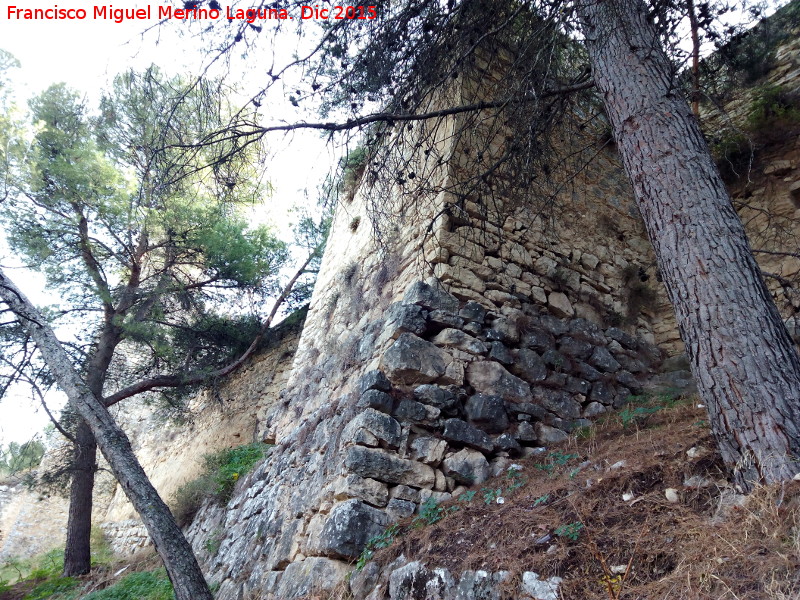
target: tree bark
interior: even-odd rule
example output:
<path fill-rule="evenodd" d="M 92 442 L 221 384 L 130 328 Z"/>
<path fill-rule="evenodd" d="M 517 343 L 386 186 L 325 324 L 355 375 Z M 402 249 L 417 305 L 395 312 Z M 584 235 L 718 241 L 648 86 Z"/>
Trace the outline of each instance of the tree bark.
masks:
<path fill-rule="evenodd" d="M 178 600 L 212 600 L 212 595 L 189 545 L 168 508 L 148 479 L 133 452 L 127 436 L 116 424 L 105 406 L 75 371 L 69 357 L 42 316 L 0 268 L 0 296 L 32 337 L 51 373 L 95 437 L 98 445 L 118 481 L 141 518 L 165 566 Z"/>
<path fill-rule="evenodd" d="M 64 576 L 76 576 L 88 573 L 91 568 L 91 547 L 90 543 L 92 514 L 93 490 L 96 468 L 96 441 L 88 425 L 81 419 L 76 432 L 73 447 L 73 459 L 67 532 L 64 556 Z"/>
<path fill-rule="evenodd" d="M 789 479 L 800 471 L 800 360 L 775 305 L 759 273 L 744 230 L 700 130 L 674 80 L 674 72 L 641 0 L 600 0 L 576 5 L 589 52 L 595 82 L 603 98 L 625 168 L 630 178 L 686 348 L 723 460 L 733 471 L 735 481 L 747 491 L 754 483 L 768 483 Z"/>

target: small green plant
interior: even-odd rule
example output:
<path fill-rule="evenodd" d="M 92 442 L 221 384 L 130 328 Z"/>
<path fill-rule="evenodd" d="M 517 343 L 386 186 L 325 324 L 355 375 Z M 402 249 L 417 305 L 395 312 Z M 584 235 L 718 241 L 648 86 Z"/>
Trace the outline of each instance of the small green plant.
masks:
<path fill-rule="evenodd" d="M 398 524 L 393 524 L 388 527 L 380 534 L 370 539 L 355 564 L 355 569 L 359 571 L 372 559 L 376 550 L 386 548 L 390 546 L 401 532 L 400 528 Z"/>
<path fill-rule="evenodd" d="M 431 496 L 420 508 L 418 516 L 413 519 L 411 526 L 417 529 L 436 523 L 446 516 L 458 510 L 458 507 L 454 505 L 446 508 L 439 505 L 437 501 Z"/>
<path fill-rule="evenodd" d="M 782 86 L 772 84 L 758 88 L 751 106 L 751 110 L 747 123 L 748 129 L 754 133 L 760 133 L 779 125 L 785 126 L 789 125 L 800 124 L 800 103 L 795 95 Z"/>
<path fill-rule="evenodd" d="M 544 471 L 553 476 L 557 470 L 559 470 L 565 466 L 571 461 L 580 458 L 578 454 L 564 453 L 559 450 L 556 450 L 549 453 L 543 457 L 545 462 L 536 464 L 535 467 L 540 470 Z"/>
<path fill-rule="evenodd" d="M 211 556 L 215 556 L 218 552 L 221 546 L 222 541 L 224 532 L 219 528 L 214 530 L 211 536 L 206 540 L 204 544 L 204 548 Z"/>
<path fill-rule="evenodd" d="M 506 494 L 509 495 L 526 484 L 527 480 L 522 474 L 520 470 L 511 466 L 506 473 L 506 478 L 510 481 L 506 489 Z"/>
<path fill-rule="evenodd" d="M 549 494 L 545 494 L 535 499 L 532 505 L 534 507 L 547 503 L 550 497 Z"/>
<path fill-rule="evenodd" d="M 559 537 L 565 538 L 576 542 L 584 525 L 578 521 L 567 524 L 561 525 L 554 530 L 554 534 Z"/>
<path fill-rule="evenodd" d="M 174 594 L 172 586 L 164 569 L 159 570 L 133 573 L 123 578 L 114 585 L 99 591 L 88 594 L 82 600 L 174 600 Z"/>
<path fill-rule="evenodd" d="M 492 489 L 484 488 L 481 490 L 483 493 L 484 504 L 489 505 L 496 502 L 499 497 L 502 497 L 502 488 Z"/>
<path fill-rule="evenodd" d="M 475 490 L 470 490 L 462 493 L 458 498 L 459 502 L 470 503 L 474 498 L 477 493 Z"/>

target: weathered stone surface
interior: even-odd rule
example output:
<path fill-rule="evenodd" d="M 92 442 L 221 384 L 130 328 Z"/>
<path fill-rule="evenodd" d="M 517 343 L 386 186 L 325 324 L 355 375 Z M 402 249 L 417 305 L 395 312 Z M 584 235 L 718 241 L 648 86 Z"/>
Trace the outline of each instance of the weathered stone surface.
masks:
<path fill-rule="evenodd" d="M 427 317 L 428 323 L 437 327 L 442 327 L 460 329 L 464 326 L 465 321 L 461 316 L 452 312 L 443 310 L 432 310 Z"/>
<path fill-rule="evenodd" d="M 611 327 L 606 330 L 606 336 L 616 341 L 624 347 L 630 350 L 636 350 L 638 343 L 635 337 L 615 327 Z"/>
<path fill-rule="evenodd" d="M 525 600 L 529 597 L 535 600 L 560 600 L 559 587 L 563 580 L 561 577 L 552 577 L 545 579 L 540 579 L 539 575 L 534 572 L 524 572 L 521 587 L 522 594 L 527 594 L 527 597 L 523 596 Z"/>
<path fill-rule="evenodd" d="M 453 478 L 459 483 L 470 485 L 482 483 L 491 476 L 491 467 L 483 454 L 477 451 L 466 448 L 443 460 L 442 469 L 445 475 Z"/>
<path fill-rule="evenodd" d="M 384 328 L 384 335 L 389 338 L 394 339 L 398 338 L 402 333 L 411 333 L 416 335 L 420 335 L 425 332 L 427 325 L 423 309 L 419 305 L 396 302 L 391 305 L 386 313 L 386 320 Z"/>
<path fill-rule="evenodd" d="M 561 339 L 559 345 L 559 352 L 568 356 L 580 359 L 585 359 L 591 354 L 594 347 L 589 343 L 585 341 L 576 339 L 570 336 L 566 336 Z"/>
<path fill-rule="evenodd" d="M 381 367 L 391 381 L 407 385 L 429 383 L 443 376 L 452 361 L 452 357 L 443 350 L 431 343 L 411 334 L 403 333 L 384 354 L 381 360 Z"/>
<path fill-rule="evenodd" d="M 615 376 L 617 382 L 622 385 L 628 388 L 632 393 L 637 395 L 643 393 L 644 389 L 644 386 L 641 380 L 629 372 L 624 370 L 616 373 Z M 691 390 L 689 386 L 680 388 L 686 393 L 696 393 L 696 387 Z M 691 382 L 691 375 L 689 372 L 689 378 Z"/>
<path fill-rule="evenodd" d="M 487 330 L 487 339 L 494 341 L 500 341 L 509 344 L 515 344 L 519 341 L 520 333 L 519 328 L 515 321 L 502 317 L 497 317 L 492 323 L 491 329 Z"/>
<path fill-rule="evenodd" d="M 415 561 L 393 571 L 389 578 L 389 596 L 391 600 L 433 600 L 445 598 L 448 591 L 455 587 L 455 581 L 446 569 L 428 570 L 422 563 Z"/>
<path fill-rule="evenodd" d="M 438 418 L 441 411 L 437 407 L 430 406 L 408 399 L 403 399 L 396 408 L 394 413 L 397 418 L 404 422 L 421 423 L 427 422 Z"/>
<path fill-rule="evenodd" d="M 416 503 L 420 503 L 420 491 L 405 485 L 399 485 L 392 488 L 389 493 L 390 498 L 396 498 Z"/>
<path fill-rule="evenodd" d="M 515 456 L 521 452 L 520 444 L 510 435 L 508 433 L 504 433 L 495 438 L 495 448 L 500 451 L 503 451 Z"/>
<path fill-rule="evenodd" d="M 539 352 L 544 352 L 554 348 L 555 344 L 555 339 L 552 334 L 544 329 L 537 327 L 527 328 L 522 334 L 520 343 L 521 347 L 530 348 Z"/>
<path fill-rule="evenodd" d="M 446 441 L 431 437 L 423 436 L 413 440 L 410 445 L 412 458 L 427 463 L 425 464 L 436 465 L 443 459 L 447 446 Z"/>
<path fill-rule="evenodd" d="M 606 344 L 606 338 L 599 326 L 592 322 L 582 318 L 577 318 L 569 321 L 569 332 L 572 337 L 578 339 L 588 342 L 596 346 L 602 346 Z"/>
<path fill-rule="evenodd" d="M 641 373 L 647 370 L 647 368 L 644 363 L 640 360 L 630 357 L 626 355 L 622 354 L 617 357 L 618 364 L 619 364 L 626 370 L 632 373 Z"/>
<path fill-rule="evenodd" d="M 501 600 L 503 597 L 501 585 L 511 574 L 506 571 L 500 571 L 496 573 L 490 573 L 486 571 L 481 570 L 477 571 L 465 571 L 461 574 L 458 586 L 454 591 L 454 595 L 453 600 Z"/>
<path fill-rule="evenodd" d="M 438 346 L 458 349 L 476 355 L 480 355 L 485 354 L 488 350 L 486 344 L 464 332 L 460 330 L 451 328 L 443 330 L 432 339 L 433 343 Z"/>
<path fill-rule="evenodd" d="M 387 485 L 371 478 L 363 478 L 357 475 L 351 474 L 347 476 L 338 478 L 333 486 L 334 499 L 339 500 L 345 500 L 349 498 L 361 499 L 365 502 L 374 506 L 381 507 L 386 505 L 388 498 L 388 489 Z"/>
<path fill-rule="evenodd" d="M 562 442 L 568 439 L 568 434 L 561 430 L 547 425 L 538 421 L 535 426 L 538 441 L 543 444 L 553 444 Z"/>
<path fill-rule="evenodd" d="M 501 364 L 491 361 L 476 361 L 469 364 L 466 376 L 467 382 L 479 393 L 499 396 L 506 400 L 524 402 L 530 400 L 530 385 L 510 373 Z"/>
<path fill-rule="evenodd" d="M 432 279 L 430 283 L 418 281 L 409 288 L 403 298 L 403 302 L 407 304 L 415 304 L 430 310 L 442 310 L 456 313 L 459 309 L 459 301 L 442 287 L 443 286 L 439 283 Z"/>
<path fill-rule="evenodd" d="M 567 333 L 569 329 L 564 321 L 551 315 L 540 315 L 539 320 L 540 324 L 544 330 L 553 335 L 559 337 Z"/>
<path fill-rule="evenodd" d="M 414 502 L 397 498 L 393 498 L 387 503 L 386 512 L 393 522 L 413 515 L 417 506 Z"/>
<path fill-rule="evenodd" d="M 509 422 L 503 399 L 498 396 L 481 394 L 477 394 L 470 397 L 465 404 L 465 409 L 468 420 L 473 423 L 478 425 L 481 429 L 490 433 L 500 433 L 508 428 Z"/>
<path fill-rule="evenodd" d="M 534 418 L 536 420 L 543 420 L 548 414 L 544 408 L 531 402 L 523 403 L 514 403 L 506 402 L 506 409 L 512 414 L 523 415 L 527 415 Z"/>
<path fill-rule="evenodd" d="M 593 383 L 589 398 L 592 402 L 598 402 L 605 405 L 608 405 L 612 403 L 614 399 L 614 391 L 612 386 L 606 382 L 602 381 L 598 381 Z"/>
<path fill-rule="evenodd" d="M 566 295 L 560 292 L 551 292 L 548 297 L 548 306 L 551 312 L 557 317 L 562 317 L 569 318 L 574 316 L 575 311 L 571 303 Z"/>
<path fill-rule="evenodd" d="M 276 592 L 276 597 L 287 600 L 303 597 L 313 593 L 326 592 L 332 592 L 345 578 L 351 569 L 347 563 L 322 557 L 310 557 L 289 564 L 280 579 Z"/>
<path fill-rule="evenodd" d="M 569 392 L 576 394 L 587 395 L 590 389 L 590 385 L 588 381 L 581 379 L 573 377 L 567 377 L 566 385 L 564 389 Z"/>
<path fill-rule="evenodd" d="M 538 437 L 534 426 L 527 422 L 521 422 L 518 426 L 515 435 L 516 440 L 528 444 L 537 441 Z"/>
<path fill-rule="evenodd" d="M 463 306 L 459 312 L 459 316 L 462 317 L 465 321 L 483 324 L 486 314 L 485 308 L 475 301 L 469 301 Z"/>
<path fill-rule="evenodd" d="M 490 452 L 493 448 L 493 443 L 487 434 L 468 423 L 459 419 L 452 418 L 446 420 L 444 423 L 443 437 L 449 441 L 477 448 L 486 452 Z"/>
<path fill-rule="evenodd" d="M 445 388 L 436 385 L 426 384 L 415 388 L 413 393 L 415 398 L 420 402 L 437 408 L 446 413 L 458 407 L 458 399 L 453 392 Z"/>
<path fill-rule="evenodd" d="M 589 403 L 584 409 L 582 413 L 582 417 L 589 419 L 596 417 L 603 413 L 607 412 L 607 408 L 602 404 L 598 402 L 594 401 Z"/>
<path fill-rule="evenodd" d="M 370 389 L 363 393 L 357 405 L 360 408 L 370 408 L 385 413 L 391 413 L 394 400 L 388 393 L 374 389 Z"/>
<path fill-rule="evenodd" d="M 387 392 L 391 391 L 391 384 L 388 379 L 382 371 L 375 369 L 366 373 L 359 379 L 358 386 L 359 391 L 362 395 L 371 390 L 377 390 L 383 392 Z"/>
<path fill-rule="evenodd" d="M 393 418 L 386 414 L 372 408 L 368 408 L 353 419 L 346 427 L 342 435 L 344 441 L 354 440 L 360 429 L 368 432 L 391 447 L 398 447 L 401 441 L 402 429 L 399 423 Z"/>
<path fill-rule="evenodd" d="M 590 382 L 598 381 L 603 375 L 593 367 L 580 361 L 574 361 L 573 366 L 573 372 L 580 377 Z"/>
<path fill-rule="evenodd" d="M 547 376 L 547 368 L 541 357 L 533 350 L 526 348 L 521 348 L 517 354 L 517 359 L 511 367 L 511 371 L 529 383 L 535 383 L 544 380 Z"/>
<path fill-rule="evenodd" d="M 362 477 L 375 479 L 389 483 L 403 484 L 418 487 L 428 487 L 434 485 L 435 477 L 433 469 L 416 461 L 403 459 L 386 451 L 358 446 L 353 446 L 347 449 L 345 460 L 345 465 L 349 471 Z"/>
<path fill-rule="evenodd" d="M 595 367 L 602 371 L 612 373 L 618 371 L 620 368 L 620 364 L 605 347 L 596 347 L 592 353 L 588 362 Z"/>
<path fill-rule="evenodd" d="M 388 516 L 382 511 L 367 505 L 359 500 L 351 499 L 336 505 L 330 512 L 314 549 L 321 554 L 331 556 L 346 558 L 357 558 L 370 539 L 381 533 L 391 522 Z"/>
<path fill-rule="evenodd" d="M 488 355 L 488 359 L 497 361 L 505 365 L 512 365 L 514 362 L 514 357 L 510 350 L 500 341 L 493 341 Z"/>

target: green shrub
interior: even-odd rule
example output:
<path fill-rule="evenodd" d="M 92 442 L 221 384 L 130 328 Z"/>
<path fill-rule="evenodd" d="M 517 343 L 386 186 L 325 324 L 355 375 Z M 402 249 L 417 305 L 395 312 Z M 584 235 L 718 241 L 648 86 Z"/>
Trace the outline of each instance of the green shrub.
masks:
<path fill-rule="evenodd" d="M 134 573 L 128 575 L 112 586 L 85 596 L 83 600 L 174 600 L 175 597 L 172 586 L 164 570 L 160 570 Z"/>
<path fill-rule="evenodd" d="M 252 469 L 254 465 L 266 455 L 270 445 L 262 443 L 253 443 L 205 455 L 203 471 L 199 477 L 186 483 L 177 490 L 174 497 L 173 515 L 181 526 L 189 523 L 205 501 L 210 499 L 222 505 L 230 500 L 237 480 Z"/>
<path fill-rule="evenodd" d="M 800 124 L 800 102 L 796 94 L 781 86 L 771 84 L 760 87 L 756 91 L 747 122 L 747 128 L 755 134 L 772 135 L 776 127 L 780 128 Z"/>

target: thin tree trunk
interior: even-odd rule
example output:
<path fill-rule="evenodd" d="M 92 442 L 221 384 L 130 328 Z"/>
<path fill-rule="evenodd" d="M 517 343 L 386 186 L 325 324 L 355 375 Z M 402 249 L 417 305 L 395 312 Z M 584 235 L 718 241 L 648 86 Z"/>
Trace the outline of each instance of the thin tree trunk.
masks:
<path fill-rule="evenodd" d="M 189 545 L 168 508 L 150 482 L 134 454 L 127 436 L 116 424 L 105 406 L 75 371 L 69 357 L 40 313 L 0 269 L 0 296 L 30 334 L 54 378 L 93 433 L 100 449 L 130 501 L 139 514 L 164 564 L 175 591 L 177 600 L 212 600 L 212 595 Z"/>
<path fill-rule="evenodd" d="M 63 571 L 65 576 L 76 576 L 88 573 L 91 568 L 91 549 L 90 544 L 92 513 L 93 490 L 96 468 L 96 441 L 89 426 L 81 419 L 76 431 L 73 447 L 73 459 L 69 509 Z"/>
<path fill-rule="evenodd" d="M 594 80 L 602 95 L 624 165 L 633 184 L 636 200 L 652 243 L 702 397 L 708 407 L 710 423 L 725 463 L 734 471 L 735 481 L 747 490 L 755 482 L 774 482 L 790 478 L 800 471 L 800 359 L 755 263 L 742 223 L 736 213 L 699 128 L 675 84 L 673 68 L 664 53 L 642 0 L 603 0 L 577 5 L 592 65 Z"/>

